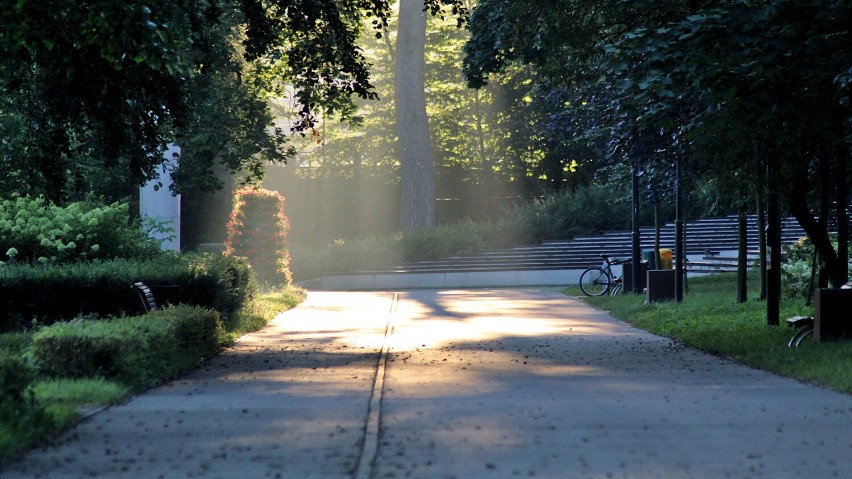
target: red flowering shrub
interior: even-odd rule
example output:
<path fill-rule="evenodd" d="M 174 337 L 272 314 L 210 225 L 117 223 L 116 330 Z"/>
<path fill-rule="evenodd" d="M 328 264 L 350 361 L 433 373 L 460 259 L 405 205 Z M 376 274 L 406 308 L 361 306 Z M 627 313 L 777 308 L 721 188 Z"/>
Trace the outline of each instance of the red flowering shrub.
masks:
<path fill-rule="evenodd" d="M 277 192 L 249 187 L 236 191 L 234 207 L 229 221 L 225 253 L 245 257 L 261 282 L 288 285 L 292 279 L 289 267 L 290 256 L 288 248 L 287 233 L 289 229 L 289 222 L 284 210 L 285 199 Z"/>

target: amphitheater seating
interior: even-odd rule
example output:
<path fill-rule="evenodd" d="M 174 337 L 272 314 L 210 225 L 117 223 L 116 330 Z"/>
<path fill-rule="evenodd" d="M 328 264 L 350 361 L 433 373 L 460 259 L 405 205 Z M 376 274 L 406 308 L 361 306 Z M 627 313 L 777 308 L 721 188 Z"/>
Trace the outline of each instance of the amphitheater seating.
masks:
<path fill-rule="evenodd" d="M 546 241 L 537 245 L 518 246 L 508 249 L 490 251 L 470 256 L 459 256 L 438 260 L 404 264 L 381 272 L 408 273 L 424 273 L 468 271 L 474 272 L 529 270 L 577 269 L 600 263 L 600 254 L 621 258 L 631 257 L 632 235 L 631 231 L 613 231 L 598 235 L 580 236 L 570 240 Z M 687 269 L 693 272 L 715 272 L 735 270 L 737 262 L 735 254 L 718 254 L 722 252 L 736 252 L 738 245 L 737 216 L 703 219 L 685 223 L 685 252 L 689 258 Z M 786 244 L 805 236 L 804 231 L 793 218 L 786 218 L 782 225 L 782 242 Z M 757 258 L 758 241 L 756 216 L 748 217 L 748 242 L 749 258 Z M 661 228 L 660 239 L 661 247 L 674 250 L 674 225 L 670 223 Z M 652 249 L 654 241 L 654 228 L 640 228 L 641 249 Z"/>

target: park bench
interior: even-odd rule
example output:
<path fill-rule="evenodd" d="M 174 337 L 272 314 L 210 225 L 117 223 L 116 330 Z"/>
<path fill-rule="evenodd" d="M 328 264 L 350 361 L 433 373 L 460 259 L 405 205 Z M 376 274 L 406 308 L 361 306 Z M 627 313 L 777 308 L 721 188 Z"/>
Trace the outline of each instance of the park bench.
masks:
<path fill-rule="evenodd" d="M 814 318 L 809 316 L 794 316 L 786 320 L 788 327 L 792 327 L 797 330 L 788 342 L 788 347 L 798 347 L 804 339 L 813 334 L 814 330 Z"/>
<path fill-rule="evenodd" d="M 150 287 L 142 282 L 136 282 L 130 287 L 136 292 L 140 299 L 145 312 L 155 311 L 160 309 L 158 304 Z"/>

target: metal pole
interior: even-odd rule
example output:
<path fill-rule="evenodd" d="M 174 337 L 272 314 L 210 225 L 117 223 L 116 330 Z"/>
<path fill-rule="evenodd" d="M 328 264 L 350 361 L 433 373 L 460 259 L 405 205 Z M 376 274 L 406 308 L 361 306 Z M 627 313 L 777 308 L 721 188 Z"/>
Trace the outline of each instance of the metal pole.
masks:
<path fill-rule="evenodd" d="M 678 158 L 675 167 L 675 214 L 676 212 L 675 226 L 675 302 L 682 302 L 684 286 L 683 284 L 684 272 L 684 258 L 685 252 L 684 244 L 682 196 L 681 185 L 680 157 Z"/>
<path fill-rule="evenodd" d="M 635 159 L 632 163 L 632 257 L 632 278 L 633 292 L 636 294 L 642 294 L 640 263 L 640 238 L 639 215 L 639 195 L 638 166 Z"/>

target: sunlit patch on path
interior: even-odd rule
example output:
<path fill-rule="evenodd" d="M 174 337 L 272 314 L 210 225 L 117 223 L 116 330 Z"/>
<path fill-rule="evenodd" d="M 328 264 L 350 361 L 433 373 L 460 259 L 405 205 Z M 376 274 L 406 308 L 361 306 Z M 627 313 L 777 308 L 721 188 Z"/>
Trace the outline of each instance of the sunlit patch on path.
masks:
<path fill-rule="evenodd" d="M 690 350 L 635 329 L 558 293 L 510 291 L 421 291 L 401 294 L 382 411 L 382 437 L 376 477 L 548 477 L 553 478 L 644 477 L 778 477 L 843 475 L 852 472 L 850 424 L 852 401 L 848 396 L 814 389 Z M 819 407 L 801 408 L 802 404 L 823 404 Z"/>
<path fill-rule="evenodd" d="M 736 365 L 632 328 L 559 293 L 539 291 L 420 291 L 404 292 L 313 292 L 300 308 L 281 314 L 265 330 L 253 333 L 191 375 L 94 416 L 54 446 L 37 451 L 0 474 L 4 478 L 159 478 L 183 477 L 312 478 L 581 478 L 852 477 L 852 398 Z"/>

